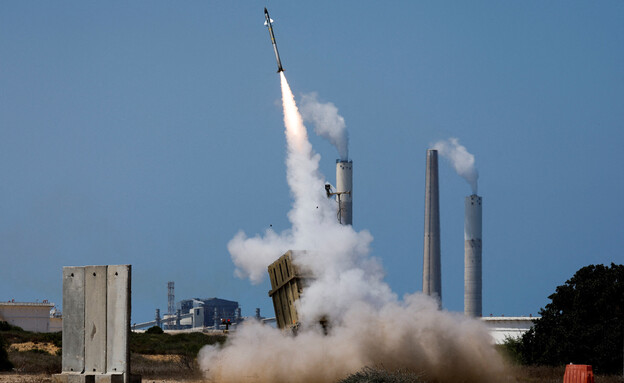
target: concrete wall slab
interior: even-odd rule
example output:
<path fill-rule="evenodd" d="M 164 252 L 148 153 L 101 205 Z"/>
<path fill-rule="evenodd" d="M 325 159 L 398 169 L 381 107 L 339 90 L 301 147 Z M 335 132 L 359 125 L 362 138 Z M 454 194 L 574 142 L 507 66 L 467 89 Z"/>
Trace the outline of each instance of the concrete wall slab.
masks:
<path fill-rule="evenodd" d="M 66 314 L 63 320 L 63 324 L 62 341 L 63 345 L 62 352 L 62 372 L 83 372 L 85 367 L 84 353 L 85 351 L 85 287 L 85 269 L 82 267 L 63 267 L 63 309 Z"/>
<path fill-rule="evenodd" d="M 91 373 L 95 372 L 102 373 L 106 372 L 107 318 L 107 266 L 85 266 L 85 373 Z"/>
<path fill-rule="evenodd" d="M 107 361 L 107 372 L 112 373 L 121 373 L 129 372 L 130 357 L 129 348 L 131 304 L 130 298 L 131 294 L 130 288 L 131 284 L 131 265 L 109 265 L 107 273 L 107 345 L 106 349 Z"/>

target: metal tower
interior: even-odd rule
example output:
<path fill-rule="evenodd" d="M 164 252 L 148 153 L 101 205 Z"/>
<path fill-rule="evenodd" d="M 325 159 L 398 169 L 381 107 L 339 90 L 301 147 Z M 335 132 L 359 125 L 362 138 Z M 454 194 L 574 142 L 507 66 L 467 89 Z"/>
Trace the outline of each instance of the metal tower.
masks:
<path fill-rule="evenodd" d="M 175 314 L 175 301 L 174 286 L 174 282 L 169 280 L 168 285 L 168 314 L 173 315 Z"/>

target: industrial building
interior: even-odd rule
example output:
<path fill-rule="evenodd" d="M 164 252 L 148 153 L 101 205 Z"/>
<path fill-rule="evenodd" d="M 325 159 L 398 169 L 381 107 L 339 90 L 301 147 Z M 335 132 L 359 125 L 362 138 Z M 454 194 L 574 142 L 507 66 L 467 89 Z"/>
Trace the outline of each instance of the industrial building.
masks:
<path fill-rule="evenodd" d="M 203 327 L 215 326 L 215 323 L 219 324 L 222 319 L 229 320 L 236 323 L 240 318 L 240 311 L 238 302 L 212 297 L 214 298 L 202 299 L 198 298 L 188 299 L 177 302 L 176 306 L 178 310 L 183 313 L 188 313 L 193 311 L 195 316 L 202 315 L 203 317 Z M 199 327 L 200 321 L 196 319 L 194 327 Z"/>
<path fill-rule="evenodd" d="M 141 323 L 133 326 L 133 330 L 152 326 L 154 325 L 159 326 L 166 330 L 182 330 L 189 329 L 206 328 L 210 327 L 216 329 L 220 328 L 222 320 L 228 320 L 233 323 L 238 323 L 242 320 L 240 308 L 238 302 L 218 298 L 214 297 L 205 299 L 195 298 L 182 300 L 176 303 L 177 308 L 175 314 L 166 314 L 161 318 L 159 309 L 156 310 L 156 314 L 155 321 Z"/>
<path fill-rule="evenodd" d="M 4 321 L 14 326 L 18 326 L 27 331 L 38 332 L 54 332 L 61 331 L 62 327 L 62 320 L 60 316 L 54 308 L 55 304 L 44 300 L 41 302 L 16 302 L 13 300 L 6 302 L 0 302 L 0 321 Z"/>
<path fill-rule="evenodd" d="M 530 329 L 534 325 L 536 320 L 541 319 L 538 317 L 525 316 L 519 317 L 507 317 L 503 316 L 497 317 L 489 316 L 491 317 L 484 317 L 480 318 L 487 328 L 493 340 L 493 344 L 501 344 L 505 343 L 505 340 L 509 338 L 516 338 L 520 337 Z"/>

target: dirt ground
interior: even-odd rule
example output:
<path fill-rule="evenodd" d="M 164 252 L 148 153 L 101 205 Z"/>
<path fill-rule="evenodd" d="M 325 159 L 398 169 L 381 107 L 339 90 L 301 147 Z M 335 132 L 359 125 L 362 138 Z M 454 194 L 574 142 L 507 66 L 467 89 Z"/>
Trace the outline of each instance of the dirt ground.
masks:
<path fill-rule="evenodd" d="M 510 371 L 510 376 L 503 382 L 508 383 L 559 383 L 563 381 L 563 367 L 554 368 L 550 367 L 517 367 Z M 0 383 L 54 383 L 52 376 L 48 374 L 6 373 L 0 373 Z M 142 383 L 208 383 L 207 380 L 199 378 L 177 379 L 173 378 L 161 379 L 149 379 L 143 378 Z M 620 376 L 596 376 L 595 383 L 623 383 L 624 379 Z"/>
<path fill-rule="evenodd" d="M 24 374 L 4 373 L 0 373 L 0 383 L 55 383 L 51 375 L 39 374 Z M 145 383 L 201 383 L 205 381 L 201 380 L 178 380 L 168 379 L 164 380 L 158 379 L 157 380 L 151 379 L 143 379 L 142 382 Z"/>

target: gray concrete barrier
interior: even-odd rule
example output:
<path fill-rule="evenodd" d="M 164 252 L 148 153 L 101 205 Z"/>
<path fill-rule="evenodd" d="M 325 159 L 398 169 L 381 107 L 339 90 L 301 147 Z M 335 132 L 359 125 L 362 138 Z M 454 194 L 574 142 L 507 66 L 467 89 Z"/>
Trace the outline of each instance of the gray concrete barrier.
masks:
<path fill-rule="evenodd" d="M 63 330 L 62 373 L 53 376 L 57 383 L 94 383 L 117 382 L 122 383 L 141 382 L 140 376 L 131 374 L 129 345 L 131 312 L 131 265 L 111 265 L 103 266 L 63 267 Z"/>

